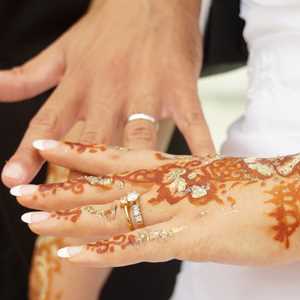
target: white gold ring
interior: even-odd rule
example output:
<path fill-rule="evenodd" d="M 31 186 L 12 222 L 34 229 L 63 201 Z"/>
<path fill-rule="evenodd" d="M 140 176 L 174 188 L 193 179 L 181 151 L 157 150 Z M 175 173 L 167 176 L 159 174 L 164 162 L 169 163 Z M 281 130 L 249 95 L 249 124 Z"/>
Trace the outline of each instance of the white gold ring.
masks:
<path fill-rule="evenodd" d="M 157 123 L 157 120 L 153 117 L 149 115 L 142 113 L 135 113 L 137 114 L 133 114 L 128 117 L 128 122 L 129 122 L 137 120 L 145 120 L 155 124 Z"/>

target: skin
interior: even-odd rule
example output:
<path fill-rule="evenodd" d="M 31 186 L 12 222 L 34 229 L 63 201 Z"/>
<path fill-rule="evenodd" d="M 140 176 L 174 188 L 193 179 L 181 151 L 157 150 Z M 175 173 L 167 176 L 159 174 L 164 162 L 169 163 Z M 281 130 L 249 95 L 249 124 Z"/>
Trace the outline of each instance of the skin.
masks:
<path fill-rule="evenodd" d="M 27 207 L 48 212 L 48 220 L 31 223 L 29 228 L 35 233 L 63 237 L 87 238 L 94 241 L 85 245 L 67 249 L 70 256 L 67 261 L 81 265 L 95 267 L 117 267 L 145 261 L 156 262 L 165 261 L 175 258 L 183 260 L 206 261 L 244 265 L 266 265 L 290 263 L 299 260 L 300 238 L 300 186 L 299 182 L 300 166 L 300 155 L 268 159 L 236 158 L 213 156 L 208 157 L 174 156 L 150 150 L 126 150 L 113 147 L 92 145 L 83 147 L 79 144 L 61 143 L 52 144 L 52 148 L 40 151 L 45 160 L 88 174 L 111 180 L 109 185 L 106 180 L 95 184 L 83 177 L 63 183 L 48 185 L 31 186 L 31 192 L 18 197 L 19 203 Z M 141 194 L 140 201 L 145 227 L 130 232 L 119 198 L 133 191 L 137 191 Z M 116 215 L 112 219 L 92 212 L 111 209 L 112 205 L 117 205 Z M 178 182 L 183 180 L 186 185 L 180 191 Z M 92 206 L 95 210 L 85 209 Z"/>
<path fill-rule="evenodd" d="M 55 86 L 57 88 L 31 121 L 20 145 L 5 167 L 2 173 L 2 181 L 9 187 L 30 182 L 41 167 L 44 159 L 32 147 L 32 141 L 40 138 L 61 139 L 74 124 L 81 120 L 85 120 L 85 127 L 78 141 L 84 143 L 99 143 L 114 144 L 116 140 L 123 140 L 122 144 L 135 148 L 155 148 L 157 136 L 156 127 L 151 122 L 139 120 L 125 124 L 128 116 L 135 113 L 146 113 L 159 120 L 167 118 L 173 119 L 184 135 L 192 151 L 196 154 L 207 154 L 214 151 L 209 132 L 201 108 L 197 94 L 197 80 L 201 69 L 202 57 L 202 45 L 198 20 L 200 9 L 200 0 L 177 1 L 142 0 L 95 0 L 86 14 L 56 41 L 36 57 L 21 66 L 0 72 L 0 99 L 4 102 L 22 101 L 37 95 Z"/>
<path fill-rule="evenodd" d="M 38 236 L 33 254 L 29 286 L 29 299 L 34 300 L 67 300 L 98 299 L 107 278 L 111 272 L 110 268 L 93 269 L 83 267 L 69 263 L 60 259 L 56 254 L 59 248 L 70 245 L 76 245 L 88 242 L 87 240 L 69 238 L 65 238 Z M 47 183 L 63 181 L 76 178 L 79 174 L 75 172 L 71 172 L 67 169 L 50 164 L 48 167 Z M 82 124 L 78 124 L 67 136 L 68 140 L 76 141 L 82 129 Z"/>

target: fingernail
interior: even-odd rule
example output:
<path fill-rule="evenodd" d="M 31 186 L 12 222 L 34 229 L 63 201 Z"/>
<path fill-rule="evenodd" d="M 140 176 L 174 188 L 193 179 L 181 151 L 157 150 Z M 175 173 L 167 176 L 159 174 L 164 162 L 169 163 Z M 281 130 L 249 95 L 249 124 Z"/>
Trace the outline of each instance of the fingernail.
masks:
<path fill-rule="evenodd" d="M 21 216 L 21 220 L 25 223 L 29 224 L 38 223 L 46 220 L 49 219 L 50 215 L 49 213 L 45 212 L 28 212 L 30 213 L 26 213 Z"/>
<path fill-rule="evenodd" d="M 20 163 L 15 162 L 11 162 L 6 164 L 3 170 L 3 176 L 9 178 L 15 179 L 18 180 L 22 180 L 26 177 L 26 173 L 23 167 Z"/>
<path fill-rule="evenodd" d="M 55 140 L 51 140 L 41 139 L 40 140 L 36 140 L 32 142 L 33 147 L 39 150 L 44 151 L 42 150 L 47 150 L 55 148 L 59 145 L 59 142 Z"/>
<path fill-rule="evenodd" d="M 68 247 L 62 248 L 57 251 L 57 255 L 62 258 L 69 258 L 74 256 L 78 254 L 82 251 L 82 247 L 80 246 L 77 246 L 73 247 Z"/>
<path fill-rule="evenodd" d="M 37 191 L 38 187 L 37 185 L 18 185 L 20 186 L 16 186 L 10 189 L 10 194 L 17 197 L 24 196 L 29 196 L 33 194 Z"/>

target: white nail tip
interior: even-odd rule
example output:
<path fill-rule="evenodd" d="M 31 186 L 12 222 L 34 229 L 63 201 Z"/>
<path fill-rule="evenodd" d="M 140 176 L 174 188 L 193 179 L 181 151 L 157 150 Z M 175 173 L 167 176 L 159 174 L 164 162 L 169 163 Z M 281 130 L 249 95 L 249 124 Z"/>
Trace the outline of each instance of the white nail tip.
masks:
<path fill-rule="evenodd" d="M 35 185 L 19 185 L 14 187 L 10 190 L 10 194 L 17 197 L 24 196 L 28 196 L 34 194 L 37 190 L 37 186 Z"/>
<path fill-rule="evenodd" d="M 22 186 L 16 186 L 10 189 L 10 194 L 17 197 L 22 196 L 22 192 L 21 189 L 22 191 Z"/>
<path fill-rule="evenodd" d="M 32 213 L 26 213 L 21 216 L 21 220 L 25 223 L 30 224 L 32 223 L 31 214 Z"/>
<path fill-rule="evenodd" d="M 76 255 L 80 253 L 82 249 L 82 247 L 64 247 L 66 248 L 62 248 L 57 251 L 57 255 L 62 258 L 69 258 Z"/>
<path fill-rule="evenodd" d="M 30 212 L 26 213 L 21 216 L 21 220 L 24 222 L 28 224 L 32 224 L 42 222 L 48 220 L 50 216 L 50 214 L 46 212 Z"/>
<path fill-rule="evenodd" d="M 35 149 L 42 150 L 40 151 L 52 149 L 58 146 L 59 142 L 58 142 L 54 140 L 34 140 L 32 144 Z"/>

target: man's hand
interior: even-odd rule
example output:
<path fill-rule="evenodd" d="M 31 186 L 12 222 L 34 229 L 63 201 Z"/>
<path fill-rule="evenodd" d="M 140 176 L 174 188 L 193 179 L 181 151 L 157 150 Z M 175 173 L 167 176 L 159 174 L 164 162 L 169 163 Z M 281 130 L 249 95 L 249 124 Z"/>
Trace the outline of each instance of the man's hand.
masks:
<path fill-rule="evenodd" d="M 85 120 L 85 127 L 80 138 L 81 143 L 104 143 L 111 144 L 122 136 L 125 145 L 134 148 L 154 148 L 156 143 L 156 127 L 148 121 L 135 121 L 126 123 L 128 116 L 134 113 L 145 113 L 158 119 L 173 118 L 187 140 L 193 153 L 201 155 L 214 151 L 208 129 L 198 100 L 196 83 L 201 66 L 201 39 L 198 26 L 198 0 L 187 0 L 186 5 L 179 1 L 161 1 L 122 0 L 118 1 L 105 1 L 98 5 L 93 5 L 87 14 L 45 51 L 22 66 L 6 71 L 0 72 L 0 100 L 9 102 L 18 101 L 33 97 L 53 87 L 58 86 L 51 96 L 30 123 L 27 131 L 17 151 L 5 166 L 2 175 L 3 182 L 9 186 L 30 182 L 44 161 L 32 147 L 32 141 L 36 139 L 60 139 L 79 120 Z"/>

